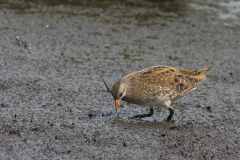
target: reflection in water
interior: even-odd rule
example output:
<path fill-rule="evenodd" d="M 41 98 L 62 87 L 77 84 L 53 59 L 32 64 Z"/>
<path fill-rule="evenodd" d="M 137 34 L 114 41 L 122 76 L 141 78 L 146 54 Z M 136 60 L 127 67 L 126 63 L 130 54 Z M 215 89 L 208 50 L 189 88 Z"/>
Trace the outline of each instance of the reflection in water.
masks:
<path fill-rule="evenodd" d="M 94 1 L 90 1 L 84 0 L 86 1 L 73 0 L 69 1 L 63 0 L 50 0 L 52 1 L 46 0 L 34 0 L 36 1 L 29 0 L 25 0 L 23 4 L 22 1 L 13 1 L 15 2 L 10 1 L 6 2 L 7 1 L 0 0 L 0 2 L 1 6 L 9 9 L 24 10 L 44 5 L 50 6 L 63 5 L 82 7 L 94 7 L 103 8 L 108 9 L 106 8 L 112 9 L 122 7 L 129 8 L 143 8 L 147 9 L 156 8 L 163 12 L 179 12 L 183 10 L 187 10 L 187 6 L 185 1 L 183 0 L 162 0 L 158 1 L 154 0 L 141 0 L 143 1 L 135 0 L 122 0 L 108 1 L 102 0 Z"/>
<path fill-rule="evenodd" d="M 137 118 L 132 118 L 136 115 L 137 115 L 139 114 L 135 114 L 126 112 L 106 112 L 96 111 L 94 112 L 86 112 L 82 114 L 83 117 L 96 118 L 111 118 L 118 117 L 124 119 L 139 119 Z M 149 117 L 142 118 L 142 120 L 147 121 L 154 122 L 152 121 L 157 121 L 161 122 L 163 120 L 163 116 L 161 115 L 162 116 L 155 114 L 153 116 Z"/>
<path fill-rule="evenodd" d="M 224 11 L 220 12 L 220 18 L 225 19 L 230 18 L 238 20 L 240 18 L 238 17 L 240 14 L 240 1 L 231 1 L 233 2 L 223 3 L 219 3 L 220 6 L 226 8 L 227 11 L 223 12 Z"/>

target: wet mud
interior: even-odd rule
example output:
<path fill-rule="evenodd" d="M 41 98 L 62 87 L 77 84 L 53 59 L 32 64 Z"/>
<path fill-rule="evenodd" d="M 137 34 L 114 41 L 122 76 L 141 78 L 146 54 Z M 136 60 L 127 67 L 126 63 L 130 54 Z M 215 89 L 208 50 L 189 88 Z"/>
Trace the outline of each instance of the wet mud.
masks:
<path fill-rule="evenodd" d="M 240 36 L 239 3 L 228 1 L 219 2 L 199 1 L 138 1 L 134 0 L 118 1 L 100 1 L 96 2 L 82 1 L 72 1 L 68 3 L 64 1 L 20 1 L 0 1 L 0 127 L 0 159 L 240 159 L 240 44 Z M 167 65 L 187 69 L 197 69 L 209 67 L 217 67 L 207 75 L 207 80 L 196 89 L 173 104 L 175 112 L 172 122 L 165 122 L 169 112 L 167 108 L 161 107 L 155 107 L 153 116 L 149 118 L 133 119 L 135 115 L 149 112 L 149 107 L 136 105 L 122 102 L 116 114 L 113 97 L 107 91 L 100 77 L 102 75 L 109 85 L 114 84 L 117 80 L 130 73 L 154 65 Z"/>

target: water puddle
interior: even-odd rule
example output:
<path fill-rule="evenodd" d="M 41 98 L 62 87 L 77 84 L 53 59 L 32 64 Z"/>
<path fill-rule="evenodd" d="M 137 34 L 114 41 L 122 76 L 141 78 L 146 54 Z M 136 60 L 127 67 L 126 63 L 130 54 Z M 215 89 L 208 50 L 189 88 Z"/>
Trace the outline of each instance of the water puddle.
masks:
<path fill-rule="evenodd" d="M 106 112 L 97 111 L 93 112 L 86 112 L 82 114 L 82 117 L 96 118 L 100 119 L 105 118 L 114 118 L 131 119 L 136 119 L 136 120 L 139 118 L 133 118 L 134 116 L 139 115 L 139 114 L 124 112 Z M 155 113 L 153 116 L 149 117 L 142 118 L 140 119 L 144 121 L 155 122 L 160 122 L 164 121 L 164 117 L 159 115 L 155 115 Z"/>
<path fill-rule="evenodd" d="M 220 12 L 220 18 L 225 19 L 229 19 L 229 18 L 231 19 L 238 20 L 240 15 L 240 1 L 233 1 L 229 2 L 226 2 L 228 3 L 222 2 L 219 3 L 220 6 L 225 8 L 225 11 Z"/>
<path fill-rule="evenodd" d="M 194 10 L 203 11 L 206 13 L 210 13 L 217 14 L 215 15 L 219 17 L 215 20 L 219 19 L 218 18 L 223 21 L 223 24 L 229 26 L 236 25 L 240 25 L 240 20 L 239 22 L 240 16 L 240 1 L 228 1 L 230 2 L 222 1 L 215 1 L 211 2 L 207 1 L 206 3 L 201 3 L 197 1 L 193 2 L 190 2 L 189 4 L 190 8 L 191 6 Z"/>

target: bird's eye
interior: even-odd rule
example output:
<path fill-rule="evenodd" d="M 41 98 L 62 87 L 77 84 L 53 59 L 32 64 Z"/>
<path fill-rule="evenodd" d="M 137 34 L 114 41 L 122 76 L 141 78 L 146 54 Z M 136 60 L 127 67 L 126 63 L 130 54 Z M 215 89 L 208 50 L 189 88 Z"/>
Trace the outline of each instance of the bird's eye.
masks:
<path fill-rule="evenodd" d="M 124 94 L 120 93 L 120 97 L 122 97 L 122 95 Z"/>

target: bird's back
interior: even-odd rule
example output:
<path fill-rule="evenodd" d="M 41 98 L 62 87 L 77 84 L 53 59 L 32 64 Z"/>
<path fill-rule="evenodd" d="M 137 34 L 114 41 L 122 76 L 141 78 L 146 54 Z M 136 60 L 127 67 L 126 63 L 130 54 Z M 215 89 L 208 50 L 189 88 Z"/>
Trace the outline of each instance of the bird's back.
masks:
<path fill-rule="evenodd" d="M 215 68 L 209 68 L 197 70 L 188 70 L 176 68 L 168 66 L 154 66 L 130 74 L 124 77 L 122 80 L 126 86 L 127 90 L 127 95 L 122 99 L 128 102 L 143 105 L 156 105 L 160 106 L 163 103 L 168 100 L 173 101 L 178 99 L 195 89 L 196 89 L 197 85 L 206 80 L 205 74 L 213 70 Z"/>

